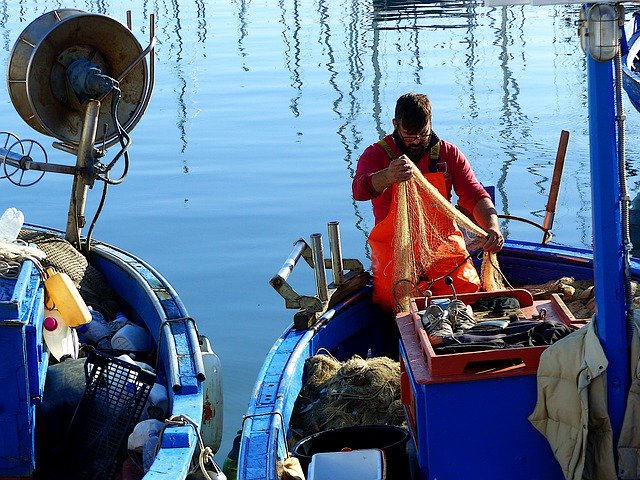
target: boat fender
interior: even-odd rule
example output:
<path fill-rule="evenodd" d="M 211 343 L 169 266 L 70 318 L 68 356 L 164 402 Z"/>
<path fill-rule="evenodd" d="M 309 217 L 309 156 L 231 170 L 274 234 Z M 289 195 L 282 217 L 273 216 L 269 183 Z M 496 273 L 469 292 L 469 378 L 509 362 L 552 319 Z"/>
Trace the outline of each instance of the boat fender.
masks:
<path fill-rule="evenodd" d="M 210 448 L 215 454 L 218 450 L 221 444 L 223 425 L 223 405 L 222 384 L 221 363 L 218 356 L 215 354 L 207 337 L 203 335 L 201 338 L 201 348 L 202 356 L 206 377 L 202 384 L 204 397 L 203 414 L 201 425 L 201 434 L 204 445 Z"/>
<path fill-rule="evenodd" d="M 45 294 L 45 304 L 47 308 L 51 310 L 55 308 L 59 311 L 67 326 L 72 327 L 76 327 L 88 323 L 92 318 L 88 308 L 75 285 L 67 274 L 63 272 L 56 272 L 52 267 L 46 270 L 46 279 L 44 280 Z"/>

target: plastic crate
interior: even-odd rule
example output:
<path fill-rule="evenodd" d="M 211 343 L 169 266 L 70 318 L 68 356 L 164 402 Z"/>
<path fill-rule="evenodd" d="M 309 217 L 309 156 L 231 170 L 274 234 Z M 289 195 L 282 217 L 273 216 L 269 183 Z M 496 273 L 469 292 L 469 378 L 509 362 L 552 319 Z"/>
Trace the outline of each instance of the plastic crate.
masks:
<path fill-rule="evenodd" d="M 429 378 L 426 382 L 442 382 L 468 380 L 475 380 L 491 376 L 536 375 L 540 357 L 546 346 L 519 347 L 450 354 L 440 354 L 436 353 L 423 326 L 418 312 L 425 308 L 424 298 L 411 298 L 410 303 L 410 314 L 412 322 L 411 335 L 417 336 L 419 351 L 418 355 L 424 359 Z M 520 302 L 519 317 L 524 320 L 533 320 L 540 317 L 541 312 L 545 311 L 547 320 L 557 320 L 569 325 L 581 324 L 571 314 L 558 295 L 552 295 L 551 299 L 534 301 L 529 291 L 520 289 L 506 291 L 484 292 L 458 295 L 457 298 L 468 304 L 472 304 L 480 298 L 489 298 L 507 294 L 515 298 Z M 451 298 L 450 296 L 440 296 L 432 299 Z"/>
<path fill-rule="evenodd" d="M 151 388 L 155 381 L 155 374 L 123 360 L 93 351 L 89 356 L 85 364 L 86 386 L 85 391 L 72 420 L 67 437 L 67 444 L 73 451 L 73 473 L 77 478 L 96 479 L 113 479 L 125 451 L 127 438 L 139 420 Z"/>
<path fill-rule="evenodd" d="M 44 293 L 40 274 L 30 260 L 24 260 L 21 265 L 17 278 L 8 278 L 0 277 L 0 364 L 0 382 L 4 392 L 0 397 L 0 477 L 29 477 L 34 473 L 36 461 L 35 432 L 36 424 L 36 408 L 42 397 L 48 362 L 48 354 L 43 350 L 42 339 L 43 304 Z"/>

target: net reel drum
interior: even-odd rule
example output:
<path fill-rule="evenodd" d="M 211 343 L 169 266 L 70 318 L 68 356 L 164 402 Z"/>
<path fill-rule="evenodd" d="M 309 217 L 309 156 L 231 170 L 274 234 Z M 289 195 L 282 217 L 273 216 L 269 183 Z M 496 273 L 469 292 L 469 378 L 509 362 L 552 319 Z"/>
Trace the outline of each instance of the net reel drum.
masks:
<path fill-rule="evenodd" d="M 83 103 L 90 97 L 77 91 L 70 78 L 69 69 L 77 60 L 86 60 L 103 75 L 116 80 L 122 93 L 117 112 L 117 120 L 128 133 L 142 116 L 150 98 L 152 88 L 143 50 L 129 28 L 108 16 L 71 9 L 62 9 L 46 13 L 27 26 L 18 39 L 11 53 L 8 70 L 8 89 L 12 103 L 24 121 L 38 132 L 55 138 L 76 148 L 80 142 L 84 117 Z M 118 141 L 117 129 L 110 112 L 111 98 L 112 93 L 98 95 L 101 104 L 98 121 L 106 129 L 98 129 L 96 142 L 109 146 Z"/>
<path fill-rule="evenodd" d="M 5 133 L 4 147 L 0 146 L 0 162 L 4 164 L 0 178 L 7 178 L 18 186 L 29 186 L 40 180 L 45 172 L 67 173 L 74 176 L 67 222 L 66 238 L 81 250 L 81 230 L 85 224 L 84 213 L 87 191 L 98 180 L 104 181 L 103 202 L 107 187 L 122 182 L 127 175 L 129 162 L 128 149 L 130 142 L 128 134 L 141 118 L 152 95 L 154 72 L 154 16 L 150 14 L 150 44 L 144 51 L 131 31 L 131 12 L 127 12 L 127 26 L 107 16 L 73 9 L 59 9 L 44 14 L 28 25 L 16 41 L 9 60 L 7 78 L 9 95 L 17 112 L 27 124 L 40 133 L 57 139 L 53 146 L 77 157 L 75 167 L 49 163 L 44 149 L 33 149 L 34 141 L 17 139 L 13 134 Z M 100 163 L 108 147 L 118 143 L 119 150 L 110 162 Z M 124 161 L 121 176 L 115 180 L 108 173 L 122 157 Z M 100 212 L 100 207 L 96 213 L 86 241 L 88 249 L 92 229 Z M 34 160 L 30 152 L 43 152 L 43 161 Z M 36 172 L 34 181 L 26 180 L 25 174 L 30 171 Z M 145 58 L 148 53 L 150 58 L 148 67 Z"/>

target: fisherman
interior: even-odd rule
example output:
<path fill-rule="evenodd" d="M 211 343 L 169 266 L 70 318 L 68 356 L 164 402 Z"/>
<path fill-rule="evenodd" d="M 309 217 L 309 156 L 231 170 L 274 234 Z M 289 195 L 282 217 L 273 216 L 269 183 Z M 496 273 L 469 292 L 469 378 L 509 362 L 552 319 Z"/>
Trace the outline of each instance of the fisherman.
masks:
<path fill-rule="evenodd" d="M 394 187 L 413 177 L 412 162 L 420 170 L 430 184 L 434 186 L 445 199 L 451 201 L 453 188 L 459 199 L 457 204 L 488 234 L 480 243 L 486 252 L 494 253 L 502 248 L 504 241 L 499 225 L 495 207 L 488 193 L 478 181 L 467 158 L 455 145 L 440 139 L 432 129 L 431 103 L 425 94 L 406 93 L 397 100 L 393 121 L 394 131 L 379 141 L 367 147 L 359 158 L 352 186 L 353 198 L 358 201 L 371 200 L 376 224 L 369 238 L 373 251 L 372 266 L 375 286 L 376 266 L 380 264 L 374 245 L 391 241 L 390 232 L 396 225 L 386 225 L 392 203 Z M 452 276 L 455 287 L 460 287 L 462 292 L 478 291 L 479 287 L 478 273 L 460 271 Z M 447 265 L 429 272 L 431 280 L 442 274 L 449 273 Z M 457 241 L 464 259 L 469 257 L 461 233 Z M 389 243 L 385 249 L 392 248 Z"/>

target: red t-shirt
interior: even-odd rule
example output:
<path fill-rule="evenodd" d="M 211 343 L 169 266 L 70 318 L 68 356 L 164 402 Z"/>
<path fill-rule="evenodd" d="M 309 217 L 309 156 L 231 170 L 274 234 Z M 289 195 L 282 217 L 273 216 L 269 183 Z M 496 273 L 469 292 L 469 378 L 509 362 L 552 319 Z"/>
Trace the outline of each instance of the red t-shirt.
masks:
<path fill-rule="evenodd" d="M 459 197 L 458 204 L 469 212 L 473 212 L 475 206 L 480 199 L 490 197 L 476 177 L 469 162 L 462 152 L 454 145 L 440 139 L 440 153 L 437 165 L 437 171 L 444 173 L 447 190 L 447 199 L 451 200 L 452 187 Z M 352 191 L 354 199 L 358 201 L 371 200 L 376 224 L 384 219 L 388 213 L 391 201 L 391 191 L 389 187 L 381 194 L 376 191 L 372 183 L 372 175 L 389 166 L 391 160 L 386 150 L 379 143 L 374 143 L 365 149 L 358 161 L 352 184 Z M 425 174 L 429 173 L 430 158 L 428 152 L 416 163 L 421 172 Z M 399 157 L 400 151 L 394 140 L 393 135 L 387 135 L 384 140 Z"/>

